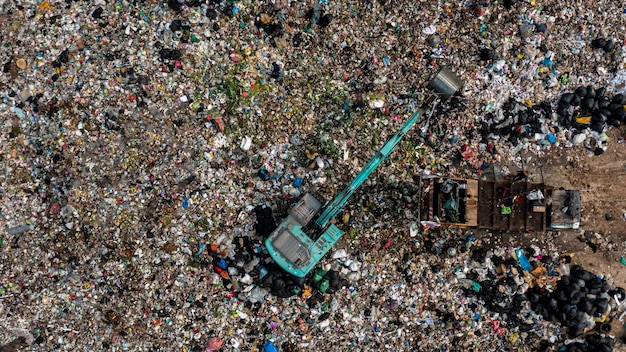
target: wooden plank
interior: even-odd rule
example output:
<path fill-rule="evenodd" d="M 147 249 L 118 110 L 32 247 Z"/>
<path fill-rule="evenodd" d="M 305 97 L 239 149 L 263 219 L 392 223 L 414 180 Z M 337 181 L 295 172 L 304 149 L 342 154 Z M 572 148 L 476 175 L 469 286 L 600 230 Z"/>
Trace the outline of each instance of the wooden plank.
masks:
<path fill-rule="evenodd" d="M 531 231 L 530 229 L 532 226 L 532 220 L 534 219 L 533 215 L 533 211 L 532 207 L 530 203 L 531 202 L 526 199 L 525 198 L 526 208 L 526 215 L 524 221 L 525 221 L 525 225 L 524 227 L 525 231 Z M 525 196 L 528 192 L 530 187 L 529 183 L 526 183 L 526 187 L 525 188 L 526 192 Z"/>
<path fill-rule="evenodd" d="M 493 227 L 496 229 L 501 229 L 505 230 L 509 229 L 509 221 L 510 215 L 501 215 L 501 208 L 498 203 L 498 199 L 503 200 L 502 195 L 504 189 L 505 197 L 510 195 L 509 183 L 503 182 L 495 182 L 494 185 L 494 199 L 495 197 L 494 206 L 494 215 Z"/>
<path fill-rule="evenodd" d="M 524 231 L 526 227 L 527 211 L 528 202 L 523 198 L 525 195 L 527 182 L 515 182 L 510 185 L 511 191 L 510 196 L 515 197 L 512 209 L 510 216 L 510 224 L 509 229 L 513 231 Z"/>
<path fill-rule="evenodd" d="M 532 201 L 528 201 L 528 218 L 527 231 L 541 231 L 545 230 L 546 222 L 546 209 L 542 212 L 537 212 L 533 211 Z M 528 184 L 527 190 L 530 192 L 534 189 L 538 189 L 541 190 L 545 197 L 547 191 L 544 184 Z"/>
<path fill-rule="evenodd" d="M 466 196 L 467 200 L 466 205 L 466 222 L 464 225 L 468 227 L 476 227 L 478 224 L 478 180 L 467 180 L 466 189 L 467 194 Z"/>
<path fill-rule="evenodd" d="M 493 182 L 485 181 L 479 182 L 478 203 L 478 215 L 479 217 L 478 222 L 479 227 L 489 229 L 493 227 L 494 196 L 493 191 Z"/>

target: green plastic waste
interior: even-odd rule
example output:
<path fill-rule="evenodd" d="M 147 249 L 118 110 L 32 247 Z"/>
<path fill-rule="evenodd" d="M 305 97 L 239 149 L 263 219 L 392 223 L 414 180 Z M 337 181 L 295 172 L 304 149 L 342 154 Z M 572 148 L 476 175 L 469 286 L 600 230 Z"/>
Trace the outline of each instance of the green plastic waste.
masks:
<path fill-rule="evenodd" d="M 502 206 L 501 209 L 501 214 L 504 215 L 510 215 L 512 210 L 511 211 L 511 207 L 507 206 Z"/>
<path fill-rule="evenodd" d="M 626 265 L 626 257 L 621 257 L 621 264 Z"/>
<path fill-rule="evenodd" d="M 481 290 L 481 286 L 480 284 L 476 282 L 472 282 L 472 289 L 473 287 L 474 291 L 479 292 Z"/>
<path fill-rule="evenodd" d="M 327 273 L 323 270 L 319 268 L 316 268 L 313 277 L 314 281 L 318 282 L 323 279 L 323 278 L 326 274 Z"/>
<path fill-rule="evenodd" d="M 329 287 L 330 283 L 328 279 L 324 279 L 321 283 L 319 287 L 319 290 L 323 293 L 327 292 L 326 291 Z"/>

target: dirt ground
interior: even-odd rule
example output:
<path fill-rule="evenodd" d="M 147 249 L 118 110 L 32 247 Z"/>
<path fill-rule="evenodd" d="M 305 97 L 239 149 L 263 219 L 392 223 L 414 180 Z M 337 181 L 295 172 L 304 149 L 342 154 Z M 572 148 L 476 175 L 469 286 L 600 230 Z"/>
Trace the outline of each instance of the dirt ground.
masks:
<path fill-rule="evenodd" d="M 526 152 L 521 154 L 523 168 L 531 172 L 531 179 L 556 188 L 575 189 L 581 190 L 581 227 L 577 230 L 551 231 L 541 234 L 530 234 L 520 241 L 534 243 L 543 248 L 547 247 L 560 253 L 574 253 L 574 262 L 582 265 L 588 270 L 605 274 L 617 286 L 626 287 L 626 267 L 619 260 L 626 255 L 626 143 L 618 143 L 618 137 L 625 132 L 614 130 L 609 133 L 608 149 L 602 155 L 594 155 L 583 148 L 555 148 L 542 155 Z M 586 230 L 588 235 L 597 234 L 603 244 L 594 253 L 593 248 L 582 240 Z M 619 337 L 626 335 L 626 331 L 616 319 L 611 333 Z M 518 169 L 512 162 L 507 165 L 513 171 Z"/>

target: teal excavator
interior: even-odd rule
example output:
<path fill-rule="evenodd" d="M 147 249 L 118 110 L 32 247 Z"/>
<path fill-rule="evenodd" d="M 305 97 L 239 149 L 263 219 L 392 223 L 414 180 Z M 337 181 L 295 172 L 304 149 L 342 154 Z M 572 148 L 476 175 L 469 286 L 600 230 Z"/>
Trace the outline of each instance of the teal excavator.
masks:
<path fill-rule="evenodd" d="M 265 245 L 273 260 L 285 271 L 297 277 L 305 277 L 344 234 L 332 221 L 339 213 L 348 200 L 388 156 L 393 152 L 397 145 L 424 113 L 425 104 L 435 106 L 436 101 L 447 100 L 463 87 L 463 81 L 447 68 L 442 68 L 432 80 L 426 85 L 432 91 L 424 103 L 394 135 L 390 137 L 371 160 L 363 168 L 353 181 L 330 201 L 324 205 L 310 193 L 305 194 L 290 210 L 288 215 L 272 233 L 265 239 Z"/>

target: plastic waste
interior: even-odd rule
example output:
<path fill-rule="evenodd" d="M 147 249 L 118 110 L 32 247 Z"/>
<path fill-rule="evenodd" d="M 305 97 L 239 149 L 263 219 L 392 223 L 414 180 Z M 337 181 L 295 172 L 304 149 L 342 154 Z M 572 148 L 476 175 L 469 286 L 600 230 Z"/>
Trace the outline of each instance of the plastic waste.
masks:
<path fill-rule="evenodd" d="M 265 352 L 278 352 L 278 350 L 275 346 L 271 341 L 267 341 L 269 342 L 265 342 L 263 346 Z"/>
<path fill-rule="evenodd" d="M 25 224 L 20 226 L 9 228 L 6 229 L 6 230 L 8 234 L 13 235 L 21 234 L 30 231 L 32 228 L 32 226 L 28 224 Z"/>
<path fill-rule="evenodd" d="M 515 252 L 515 256 L 523 270 L 528 271 L 532 270 L 532 267 L 528 260 L 523 251 L 523 249 L 516 249 Z"/>

